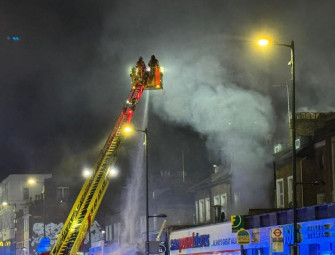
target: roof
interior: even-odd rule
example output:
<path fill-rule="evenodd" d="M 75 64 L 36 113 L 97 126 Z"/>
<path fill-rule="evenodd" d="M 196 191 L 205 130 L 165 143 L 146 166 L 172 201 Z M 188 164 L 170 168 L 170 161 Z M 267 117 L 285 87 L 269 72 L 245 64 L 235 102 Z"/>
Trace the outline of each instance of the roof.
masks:
<path fill-rule="evenodd" d="M 211 174 L 211 176 L 192 186 L 191 186 L 189 190 L 192 192 L 200 190 L 206 188 L 218 185 L 218 184 L 222 184 L 227 183 L 225 184 L 230 184 L 231 180 L 231 176 L 230 171 L 226 170 L 224 170 L 217 173 L 215 173 Z"/>

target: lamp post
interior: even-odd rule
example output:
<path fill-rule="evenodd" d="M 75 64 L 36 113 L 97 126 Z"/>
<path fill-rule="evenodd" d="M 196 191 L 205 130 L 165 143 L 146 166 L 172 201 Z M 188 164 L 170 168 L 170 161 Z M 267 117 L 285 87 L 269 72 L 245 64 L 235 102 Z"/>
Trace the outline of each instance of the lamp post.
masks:
<path fill-rule="evenodd" d="M 17 222 L 16 207 L 16 203 L 14 203 L 2 202 L 2 204 L 4 207 L 9 206 L 14 206 L 14 212 L 13 210 L 14 215 L 13 216 L 14 229 L 13 233 L 14 231 L 14 255 L 16 255 L 17 243 L 16 236 L 17 226 Z"/>
<path fill-rule="evenodd" d="M 149 172 L 148 153 L 148 131 L 146 127 L 145 130 L 137 130 L 135 131 L 143 132 L 145 135 L 145 158 L 146 172 L 145 176 L 146 178 L 145 182 L 146 206 L 146 254 L 149 254 Z"/>
<path fill-rule="evenodd" d="M 145 187 L 146 205 L 146 233 L 145 252 L 147 254 L 149 254 L 149 171 L 148 152 L 148 129 L 146 128 L 143 130 L 134 129 L 131 127 L 130 126 L 126 126 L 123 130 L 125 133 L 129 133 L 133 131 L 136 131 L 144 133 L 145 137 L 145 166 L 146 164 L 145 170 L 146 168 L 145 175 Z"/>
<path fill-rule="evenodd" d="M 165 214 L 159 214 L 157 215 L 148 215 L 148 219 L 153 218 L 167 218 L 167 215 Z"/>
<path fill-rule="evenodd" d="M 296 188 L 297 184 L 296 177 L 296 149 L 295 145 L 296 135 L 296 129 L 295 106 L 295 45 L 293 39 L 290 44 L 285 44 L 274 42 L 272 42 L 273 45 L 286 47 L 290 48 L 291 52 L 291 61 L 287 64 L 291 66 L 292 91 L 291 112 L 291 135 L 292 157 L 292 163 L 293 199 L 293 254 L 296 255 L 298 254 L 297 235 L 297 192 Z M 257 42 L 261 46 L 265 46 L 269 44 L 269 40 L 265 39 L 262 39 Z"/>
<path fill-rule="evenodd" d="M 91 232 L 91 216 L 89 216 L 88 220 L 89 224 L 88 229 L 88 239 L 89 237 L 88 244 L 89 248 L 88 249 L 88 253 L 91 247 L 92 247 Z M 85 168 L 84 170 L 83 168 L 82 174 L 85 179 L 88 179 L 92 177 L 93 173 L 91 169 Z"/>
<path fill-rule="evenodd" d="M 30 185 L 34 185 L 38 183 L 42 183 L 43 185 L 42 192 L 42 196 L 43 210 L 42 208 L 43 212 L 42 212 L 43 214 L 43 238 L 47 237 L 46 236 L 45 218 L 45 185 L 44 180 L 43 178 L 43 182 L 37 182 L 36 179 L 32 178 L 28 179 L 27 183 Z"/>

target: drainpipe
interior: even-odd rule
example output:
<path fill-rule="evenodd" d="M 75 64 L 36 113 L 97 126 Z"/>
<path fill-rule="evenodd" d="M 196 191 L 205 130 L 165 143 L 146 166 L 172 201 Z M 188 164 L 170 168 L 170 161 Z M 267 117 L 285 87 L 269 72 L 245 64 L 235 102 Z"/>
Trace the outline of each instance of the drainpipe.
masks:
<path fill-rule="evenodd" d="M 302 208 L 304 205 L 304 193 L 303 178 L 303 161 L 308 157 L 306 156 L 301 160 L 300 161 L 300 180 L 301 178 L 300 182 L 302 183 L 301 186 L 301 198 Z"/>
<path fill-rule="evenodd" d="M 273 184 L 273 189 L 274 203 L 273 207 L 276 208 L 277 208 L 277 201 L 276 186 L 276 164 L 274 160 L 273 163 L 273 179 L 274 177 Z"/>

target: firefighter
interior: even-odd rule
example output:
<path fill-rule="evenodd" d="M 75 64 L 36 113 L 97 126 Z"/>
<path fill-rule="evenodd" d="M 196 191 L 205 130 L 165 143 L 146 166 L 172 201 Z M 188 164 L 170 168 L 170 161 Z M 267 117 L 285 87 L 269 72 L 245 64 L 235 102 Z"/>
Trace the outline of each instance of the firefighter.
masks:
<path fill-rule="evenodd" d="M 156 80 L 155 76 L 156 68 L 158 68 L 159 64 L 158 60 L 156 59 L 154 55 L 152 55 L 150 60 L 148 64 L 149 68 L 150 66 L 149 78 L 148 80 L 152 87 L 155 83 L 156 85 Z"/>
<path fill-rule="evenodd" d="M 158 60 L 156 59 L 154 55 L 152 55 L 150 60 L 148 64 L 148 65 L 150 68 L 157 67 L 159 64 Z"/>
<path fill-rule="evenodd" d="M 146 66 L 142 56 L 140 56 L 138 62 L 137 60 L 136 67 L 138 71 L 139 79 L 141 81 L 143 81 L 144 80 L 146 75 L 145 76 L 146 70 Z"/>
<path fill-rule="evenodd" d="M 146 69 L 146 66 L 143 60 L 143 57 L 141 56 L 140 55 L 139 59 L 136 64 L 136 67 L 140 68 L 144 70 Z"/>

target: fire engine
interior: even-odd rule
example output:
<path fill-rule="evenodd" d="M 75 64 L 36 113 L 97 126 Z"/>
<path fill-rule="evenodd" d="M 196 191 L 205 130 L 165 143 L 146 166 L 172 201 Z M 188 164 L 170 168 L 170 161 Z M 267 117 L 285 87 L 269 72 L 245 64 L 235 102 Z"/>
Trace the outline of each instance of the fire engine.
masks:
<path fill-rule="evenodd" d="M 134 113 L 136 106 L 140 99 L 144 90 L 158 90 L 162 88 L 163 67 L 157 66 L 149 70 L 138 67 L 133 67 L 130 74 L 131 80 L 131 89 L 126 102 L 118 118 L 114 127 L 109 135 L 94 167 L 94 172 L 92 176 L 86 180 L 78 196 L 75 201 L 66 221 L 61 231 L 58 236 L 56 241 L 50 252 L 53 255 L 69 254 L 73 255 L 77 254 L 90 227 L 90 225 L 94 220 L 105 193 L 109 184 L 109 172 L 111 167 L 116 160 L 118 150 L 123 139 L 122 129 L 130 123 Z"/>

